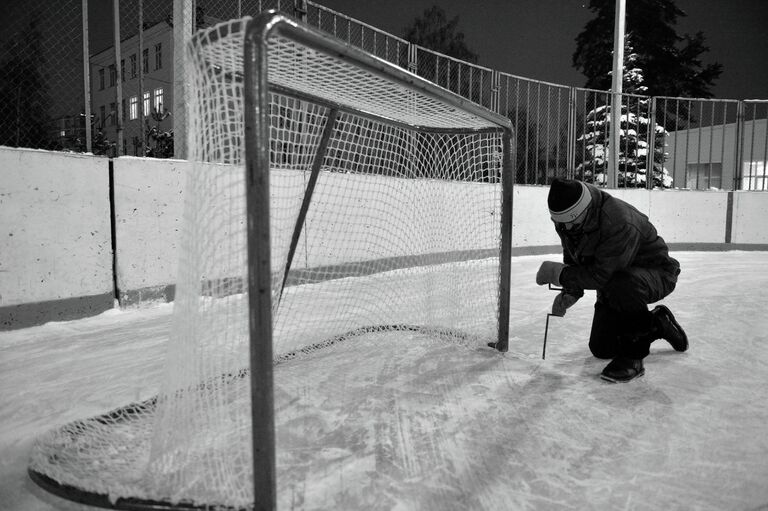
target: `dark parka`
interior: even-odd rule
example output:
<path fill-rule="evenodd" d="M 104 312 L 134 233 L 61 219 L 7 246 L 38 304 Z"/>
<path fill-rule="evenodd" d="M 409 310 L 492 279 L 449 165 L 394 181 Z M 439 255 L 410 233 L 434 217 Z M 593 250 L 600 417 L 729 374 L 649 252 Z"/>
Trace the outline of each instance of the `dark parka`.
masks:
<path fill-rule="evenodd" d="M 572 294 L 580 297 L 585 289 L 601 290 L 616 272 L 633 267 L 652 268 L 675 276 L 679 271 L 679 262 L 669 255 L 667 246 L 647 217 L 631 205 L 591 185 L 587 185 L 592 197 L 584 222 L 569 231 L 557 223 L 556 230 L 562 242 L 564 262 L 567 266 L 560 275 L 560 284 Z"/>

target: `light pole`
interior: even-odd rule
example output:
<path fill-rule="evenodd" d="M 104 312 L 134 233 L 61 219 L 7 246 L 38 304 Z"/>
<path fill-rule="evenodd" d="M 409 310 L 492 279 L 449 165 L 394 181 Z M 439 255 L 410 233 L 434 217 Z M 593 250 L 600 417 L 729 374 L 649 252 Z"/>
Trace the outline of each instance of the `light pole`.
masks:
<path fill-rule="evenodd" d="M 626 0 L 616 0 L 615 13 L 614 40 L 612 78 L 611 123 L 610 121 L 611 131 L 609 142 L 609 160 L 610 164 L 607 184 L 608 188 L 615 188 L 617 183 L 619 164 L 621 121 L 622 87 L 624 55 L 625 23 Z"/>

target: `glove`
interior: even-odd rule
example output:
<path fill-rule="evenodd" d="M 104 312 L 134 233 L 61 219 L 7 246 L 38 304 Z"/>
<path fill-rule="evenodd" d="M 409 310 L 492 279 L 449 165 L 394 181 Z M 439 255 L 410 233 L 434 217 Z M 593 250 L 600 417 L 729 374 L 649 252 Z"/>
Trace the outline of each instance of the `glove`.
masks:
<path fill-rule="evenodd" d="M 565 266 L 564 264 L 550 261 L 546 261 L 541 264 L 536 276 L 536 282 L 538 285 L 551 284 L 556 286 L 560 286 L 560 274 Z"/>
<path fill-rule="evenodd" d="M 565 315 L 567 309 L 574 305 L 578 301 L 580 297 L 570 294 L 562 290 L 555 298 L 552 307 L 552 313 L 553 315 L 561 317 Z"/>

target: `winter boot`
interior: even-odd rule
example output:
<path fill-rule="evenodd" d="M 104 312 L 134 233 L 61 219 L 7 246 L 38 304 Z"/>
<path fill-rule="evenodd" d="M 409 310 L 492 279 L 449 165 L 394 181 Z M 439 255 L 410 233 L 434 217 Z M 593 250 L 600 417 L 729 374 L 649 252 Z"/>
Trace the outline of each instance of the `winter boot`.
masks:
<path fill-rule="evenodd" d="M 617 357 L 610 362 L 603 370 L 600 376 L 604 380 L 614 383 L 624 382 L 628 382 L 637 377 L 643 376 L 645 372 L 642 359 L 633 359 L 622 357 Z"/>
<path fill-rule="evenodd" d="M 654 308 L 652 312 L 656 326 L 656 333 L 662 338 L 669 342 L 674 349 L 679 352 L 685 352 L 688 348 L 688 342 L 687 335 L 675 319 L 671 311 L 665 305 L 659 305 Z"/>

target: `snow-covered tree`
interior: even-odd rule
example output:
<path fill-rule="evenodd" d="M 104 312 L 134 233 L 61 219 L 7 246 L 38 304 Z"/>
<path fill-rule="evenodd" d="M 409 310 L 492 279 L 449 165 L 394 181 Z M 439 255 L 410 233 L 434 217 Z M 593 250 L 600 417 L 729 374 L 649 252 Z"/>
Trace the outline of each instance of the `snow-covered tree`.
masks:
<path fill-rule="evenodd" d="M 623 73 L 623 91 L 626 95 L 622 102 L 619 148 L 619 170 L 616 183 L 620 187 L 647 187 L 649 159 L 652 161 L 651 186 L 669 188 L 672 184 L 672 179 L 664 165 L 665 159 L 665 138 L 668 134 L 665 128 L 659 125 L 653 125 L 654 134 L 649 133 L 652 128 L 649 116 L 650 98 L 643 96 L 648 90 L 643 84 L 644 79 L 642 70 L 637 65 L 637 55 L 632 52 L 631 45 L 627 44 L 625 48 L 625 63 Z M 586 129 L 577 139 L 577 155 L 582 157 L 577 166 L 575 173 L 586 181 L 602 185 L 606 184 L 610 163 L 608 159 L 608 146 L 610 135 L 611 104 L 604 104 L 596 107 L 587 114 L 584 125 Z M 654 136 L 653 159 L 648 158 L 650 136 Z"/>

